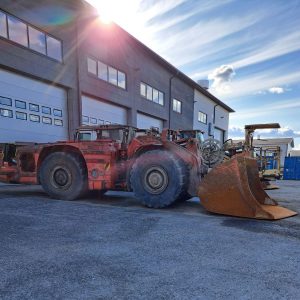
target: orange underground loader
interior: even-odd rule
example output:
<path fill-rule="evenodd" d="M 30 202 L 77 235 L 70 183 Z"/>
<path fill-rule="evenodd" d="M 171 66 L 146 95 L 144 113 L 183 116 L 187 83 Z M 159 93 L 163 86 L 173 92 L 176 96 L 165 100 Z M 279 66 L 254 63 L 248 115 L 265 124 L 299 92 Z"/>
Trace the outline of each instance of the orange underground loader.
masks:
<path fill-rule="evenodd" d="M 101 194 L 108 190 L 133 191 L 136 197 L 143 205 L 153 208 L 161 208 L 169 206 L 179 201 L 183 201 L 195 196 L 199 193 L 200 201 L 208 211 L 221 214 L 241 217 L 273 220 L 293 216 L 297 213 L 281 207 L 263 191 L 259 182 L 257 165 L 255 160 L 244 155 L 236 156 L 224 163 L 217 166 L 207 173 L 207 168 L 203 163 L 201 152 L 201 144 L 204 140 L 202 131 L 184 130 L 175 131 L 166 129 L 160 134 L 154 130 L 139 130 L 130 126 L 112 125 L 101 126 L 85 126 L 78 129 L 73 141 L 42 144 L 0 144 L 1 161 L 0 172 L 0 181 L 31 184 L 40 184 L 50 197 L 58 199 L 73 200 L 82 196 L 88 191 L 95 190 Z"/>

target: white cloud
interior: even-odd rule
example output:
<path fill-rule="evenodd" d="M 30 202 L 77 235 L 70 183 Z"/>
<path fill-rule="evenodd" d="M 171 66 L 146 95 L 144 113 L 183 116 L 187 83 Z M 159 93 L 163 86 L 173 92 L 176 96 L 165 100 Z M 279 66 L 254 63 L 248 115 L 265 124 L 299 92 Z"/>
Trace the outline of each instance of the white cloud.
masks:
<path fill-rule="evenodd" d="M 266 129 L 256 130 L 254 134 L 255 137 L 260 136 L 260 138 L 283 138 L 287 137 L 298 138 L 300 137 L 300 132 L 286 126 L 278 129 Z M 243 127 L 231 126 L 228 133 L 229 137 L 233 139 L 244 139 L 245 133 L 245 131 Z"/>
<path fill-rule="evenodd" d="M 272 87 L 268 89 L 269 92 L 273 94 L 281 94 L 285 92 L 285 89 L 281 87 Z"/>
<path fill-rule="evenodd" d="M 225 57 L 227 62 L 237 70 L 240 68 L 246 67 L 285 55 L 300 50 L 300 31 L 295 29 L 294 23 L 292 24 L 287 24 L 275 33 L 273 28 L 271 28 L 255 32 L 255 36 L 251 36 L 251 40 L 248 33 L 234 39 L 226 39 L 215 41 L 204 47 L 199 47 L 200 51 L 194 56 L 187 56 L 190 58 L 190 62 L 203 61 L 204 69 L 200 71 L 196 70 L 191 71 L 190 77 L 195 80 L 206 77 L 211 71 L 211 67 L 213 67 L 214 61 L 219 59 L 219 57 Z M 228 59 L 227 56 L 232 57 L 231 53 L 236 53 L 234 61 L 232 58 Z M 267 19 L 273 16 L 266 14 L 263 18 Z M 246 32 L 245 28 L 241 28 Z M 276 14 L 275 10 L 273 13 Z"/>
<path fill-rule="evenodd" d="M 208 79 L 213 80 L 213 82 L 211 86 L 211 88 L 215 90 L 219 93 L 229 93 L 231 92 L 230 85 L 227 83 L 231 82 L 231 81 L 235 74 L 235 72 L 232 66 L 230 65 L 222 65 L 214 70 L 213 72 L 208 75 Z"/>
<path fill-rule="evenodd" d="M 158 35 L 152 44 L 156 50 L 164 57 L 164 53 L 171 55 L 172 60 L 171 61 L 177 68 L 193 61 L 199 60 L 208 55 L 211 57 L 212 53 L 221 51 L 222 45 L 215 46 L 215 41 L 220 41 L 224 38 L 234 33 L 239 32 L 255 24 L 264 18 L 265 14 L 255 12 L 244 16 L 238 16 L 230 18 L 221 17 L 217 18 L 212 18 L 208 20 L 204 20 L 200 19 L 200 21 L 194 25 L 187 28 L 183 27 L 175 31 L 171 31 L 165 34 Z M 241 23 L 241 17 L 243 21 Z M 206 74 L 207 77 L 208 72 Z"/>
<path fill-rule="evenodd" d="M 238 99 L 242 96 L 250 95 L 253 94 L 260 93 L 260 91 L 265 91 L 272 87 L 276 87 L 282 85 L 289 85 L 299 83 L 300 71 L 292 72 L 282 75 L 275 75 L 284 73 L 282 70 L 273 68 L 267 71 L 268 72 L 261 73 L 257 75 L 250 74 L 250 75 L 239 80 L 235 80 L 230 83 L 232 93 L 230 95 L 230 101 L 234 98 Z M 217 95 L 218 93 L 217 89 L 216 91 Z"/>
<path fill-rule="evenodd" d="M 274 58 L 296 51 L 300 49 L 300 31 L 296 31 L 289 34 L 283 35 L 279 38 L 269 42 L 263 44 L 258 47 L 253 51 L 246 53 L 245 57 L 238 60 L 232 62 L 235 68 L 239 68 L 247 66 L 254 64 Z"/>
<path fill-rule="evenodd" d="M 249 108 L 241 110 L 239 110 L 235 113 L 230 115 L 230 122 L 234 124 L 243 124 L 245 120 L 249 120 L 253 119 L 256 120 L 261 119 L 266 121 L 263 122 L 273 122 L 272 116 L 276 116 L 279 111 L 282 115 L 282 113 L 287 112 L 286 113 L 290 111 L 292 108 L 292 110 L 298 108 L 299 110 L 300 106 L 299 98 L 293 98 L 288 100 L 282 101 L 278 103 L 273 103 L 272 105 L 266 104 L 267 105 L 262 105 L 256 108 Z"/>

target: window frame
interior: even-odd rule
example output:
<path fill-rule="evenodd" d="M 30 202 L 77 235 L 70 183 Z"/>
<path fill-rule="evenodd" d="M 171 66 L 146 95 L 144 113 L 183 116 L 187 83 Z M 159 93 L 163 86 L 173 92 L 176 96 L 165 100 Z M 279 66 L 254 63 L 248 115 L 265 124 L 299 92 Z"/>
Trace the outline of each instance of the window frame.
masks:
<path fill-rule="evenodd" d="M 97 125 L 97 118 L 91 117 L 90 118 L 90 124 Z M 91 121 L 96 121 L 94 122 Z"/>
<path fill-rule="evenodd" d="M 42 123 L 48 125 L 52 125 L 53 121 L 52 123 L 52 118 L 46 116 L 42 116 Z M 45 120 L 48 119 L 50 120 L 50 122 L 46 122 L 43 120 Z"/>
<path fill-rule="evenodd" d="M 61 40 L 51 35 L 47 34 L 46 35 L 46 56 L 54 60 L 62 63 L 63 61 L 63 44 Z M 59 52 L 60 58 L 58 59 L 54 57 L 49 55 L 48 52 L 48 42 L 47 38 L 53 39 L 54 40 L 58 42 L 59 42 L 60 46 Z"/>
<path fill-rule="evenodd" d="M 44 114 L 48 115 L 52 115 L 52 109 L 51 108 L 46 106 L 42 106 L 41 112 Z M 45 112 L 44 108 L 45 109 L 46 109 L 48 110 L 45 110 L 49 112 Z"/>
<path fill-rule="evenodd" d="M 199 122 L 203 124 L 207 125 L 207 114 L 202 111 L 198 111 L 198 119 L 197 117 L 198 121 Z M 205 116 L 205 122 L 204 122 L 200 120 L 201 118 L 200 117 L 201 115 Z"/>
<path fill-rule="evenodd" d="M 28 30 L 28 23 L 15 16 L 10 14 L 6 14 L 7 25 L 8 33 L 8 39 L 13 42 L 26 48 L 29 48 Z M 14 20 L 20 23 L 21 24 L 25 25 L 25 29 L 26 39 L 26 45 L 16 40 L 13 40 L 11 36 L 13 35 L 12 27 L 9 23 L 14 21 Z M 20 33 L 18 32 L 17 32 L 18 34 Z M 11 22 L 10 20 L 11 18 Z M 10 29 L 11 27 L 11 31 Z"/>
<path fill-rule="evenodd" d="M 141 81 L 140 84 L 140 94 L 141 96 L 146 98 L 147 92 L 147 84 L 145 84 L 145 83 Z M 142 85 L 144 89 L 144 95 L 142 92 Z"/>
<path fill-rule="evenodd" d="M 63 111 L 60 109 L 53 109 L 53 116 L 62 118 L 63 116 Z M 60 112 L 60 114 L 56 114 L 56 112 Z"/>
<path fill-rule="evenodd" d="M 32 103 L 29 103 L 29 110 L 35 112 L 40 112 L 40 105 Z M 37 110 L 33 109 L 32 110 L 32 106 L 38 107 L 37 108 Z"/>
<path fill-rule="evenodd" d="M 123 90 L 127 90 L 127 73 L 111 65 L 107 64 L 102 61 L 95 58 L 92 56 L 88 55 L 86 56 L 87 60 L 87 70 L 89 75 L 94 77 L 94 75 L 98 79 L 117 87 L 121 88 Z M 88 64 L 89 60 L 97 62 L 96 63 L 96 74 L 92 72 L 89 71 Z M 125 80 L 120 80 L 123 79 Z"/>
<path fill-rule="evenodd" d="M 182 114 L 182 101 L 178 100 L 177 98 L 173 98 L 172 105 L 172 110 L 177 113 Z M 179 104 L 179 108 L 180 108 L 178 112 L 178 106 Z M 175 110 L 174 107 L 174 103 L 175 105 Z"/>
<path fill-rule="evenodd" d="M 161 106 L 164 106 L 164 92 L 161 91 L 146 83 L 142 81 L 140 83 L 140 96 L 152 102 Z M 142 88 L 145 88 L 145 96 L 142 92 Z M 157 92 L 157 97 L 155 102 L 154 98 L 154 94 L 156 94 Z M 150 92 L 148 96 L 148 90 L 151 90 L 151 99 L 150 96 Z"/>
<path fill-rule="evenodd" d="M 0 12 L 5 15 L 6 25 L 6 36 L 1 35 L 0 38 L 3 38 L 10 42 L 15 44 L 21 47 L 48 58 L 48 59 L 52 60 L 56 62 L 63 63 L 64 60 L 63 55 L 63 41 L 42 29 L 37 27 L 30 23 L 16 16 L 1 9 L 0 8 Z M 18 21 L 26 25 L 26 33 L 27 45 L 25 45 L 16 41 L 11 39 L 9 31 L 10 26 L 9 25 L 9 17 Z M 45 53 L 39 51 L 31 48 L 30 46 L 29 31 L 29 27 L 42 33 L 45 37 Z M 48 55 L 47 38 L 47 37 L 51 38 L 59 42 L 59 51 L 60 57 L 59 59 L 55 58 L 52 56 Z"/>
<path fill-rule="evenodd" d="M 30 121 L 34 123 L 40 123 L 40 116 L 35 114 L 29 114 L 29 121 Z M 30 117 L 36 117 L 37 119 L 37 121 L 34 120 Z"/>
<path fill-rule="evenodd" d="M 81 120 L 82 118 L 81 123 L 84 124 L 89 124 L 89 120 L 90 118 L 88 116 L 82 115 L 82 116 Z M 84 121 L 85 117 L 87 120 L 88 121 Z"/>
<path fill-rule="evenodd" d="M 118 70 L 117 71 L 117 86 L 125 90 L 126 90 L 126 73 L 122 71 Z M 121 84 L 121 81 L 119 79 L 119 75 L 120 73 L 124 75 L 124 88 Z"/>
<path fill-rule="evenodd" d="M 4 108 L 0 108 L 0 116 L 2 117 L 9 118 L 13 118 L 13 110 Z M 2 113 L 4 111 L 8 111 L 10 113 L 12 114 L 7 115 L 7 116 Z"/>
<path fill-rule="evenodd" d="M 89 56 L 87 56 L 87 70 L 89 74 L 91 74 L 95 76 L 97 76 L 98 72 L 98 61 L 95 59 Z M 96 67 L 95 69 L 96 73 L 91 72 L 89 69 L 89 61 L 95 62 L 96 66 Z"/>
<path fill-rule="evenodd" d="M 54 120 L 53 124 L 56 126 L 64 127 L 63 126 L 63 120 L 54 118 Z M 58 121 L 60 124 L 57 124 Z"/>
<path fill-rule="evenodd" d="M 47 50 L 46 35 L 47 37 L 46 33 L 28 24 L 27 23 L 28 39 L 28 47 L 29 49 L 44 55 L 47 55 Z M 34 30 L 34 31 L 38 31 L 39 33 L 43 34 L 44 44 L 44 52 L 42 52 L 33 48 L 32 47 L 31 43 L 29 42 L 31 41 L 30 38 L 30 28 Z"/>
<path fill-rule="evenodd" d="M 21 100 L 15 99 L 15 107 L 19 109 L 25 109 L 26 111 L 27 107 L 27 103 L 26 102 Z M 24 107 L 18 106 L 17 103 L 23 103 L 24 105 Z"/>
<path fill-rule="evenodd" d="M 27 113 L 18 111 L 15 111 L 15 113 L 16 119 L 20 120 L 27 121 Z M 24 115 L 26 117 L 24 118 L 20 118 L 19 119 L 18 114 Z"/>
<path fill-rule="evenodd" d="M 0 96 L 0 105 L 4 105 L 10 107 L 12 107 L 12 98 L 7 97 L 3 96 Z M 8 104 L 1 102 L 1 99 L 6 99 L 10 100 L 10 104 Z"/>
<path fill-rule="evenodd" d="M 108 82 L 115 86 L 118 86 L 118 71 L 117 69 L 113 67 L 108 65 Z M 116 73 L 114 74 L 111 73 Z M 115 75 L 115 78 L 114 77 Z M 115 83 L 114 81 L 115 80 Z"/>
<path fill-rule="evenodd" d="M 0 10 L 0 13 L 4 15 L 4 27 L 5 37 L 4 35 L 0 35 L 0 37 L 5 38 L 3 39 L 8 39 L 8 26 L 7 15 L 4 11 Z"/>

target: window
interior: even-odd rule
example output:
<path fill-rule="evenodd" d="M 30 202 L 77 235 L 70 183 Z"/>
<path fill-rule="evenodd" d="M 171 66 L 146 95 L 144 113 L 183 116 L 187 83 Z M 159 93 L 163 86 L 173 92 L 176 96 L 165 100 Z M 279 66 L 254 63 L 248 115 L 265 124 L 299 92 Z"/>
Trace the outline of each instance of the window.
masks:
<path fill-rule="evenodd" d="M 92 74 L 97 75 L 97 62 L 94 60 L 88 57 L 87 60 L 88 72 Z"/>
<path fill-rule="evenodd" d="M 118 71 L 118 86 L 124 89 L 126 89 L 126 77 L 125 73 L 124 73 L 120 71 Z"/>
<path fill-rule="evenodd" d="M 96 118 L 92 118 L 91 116 L 90 121 L 90 123 L 93 124 L 97 124 L 97 119 Z"/>
<path fill-rule="evenodd" d="M 104 125 L 104 120 L 100 119 L 98 119 L 98 124 L 100 125 Z"/>
<path fill-rule="evenodd" d="M 0 115 L 4 117 L 12 118 L 13 116 L 13 114 L 12 110 L 6 109 L 0 109 Z"/>
<path fill-rule="evenodd" d="M 62 46 L 61 41 L 58 40 L 54 38 L 47 35 L 46 41 L 47 43 L 47 55 L 52 58 L 61 62 L 62 60 Z"/>
<path fill-rule="evenodd" d="M 40 116 L 31 114 L 29 116 L 30 121 L 35 122 L 40 122 Z"/>
<path fill-rule="evenodd" d="M 100 79 L 110 83 L 123 89 L 126 89 L 126 74 L 113 67 L 106 64 L 100 61 L 97 61 L 87 56 L 88 72 L 95 75 Z"/>
<path fill-rule="evenodd" d="M 9 97 L 4 97 L 0 96 L 0 104 L 8 106 L 12 106 L 12 99 L 8 98 Z"/>
<path fill-rule="evenodd" d="M 177 100 L 178 99 L 173 99 L 173 111 L 180 113 L 182 112 L 182 105 L 181 101 Z"/>
<path fill-rule="evenodd" d="M 103 63 L 99 61 L 98 62 L 98 78 L 102 79 L 103 80 L 108 81 L 108 74 L 107 65 L 106 65 Z"/>
<path fill-rule="evenodd" d="M 8 15 L 7 17 L 8 19 L 8 25 L 9 39 L 17 43 L 26 47 L 28 47 L 28 46 L 27 25 L 23 22 L 13 17 Z"/>
<path fill-rule="evenodd" d="M 82 116 L 82 123 L 84 124 L 88 124 L 89 122 L 89 117 L 87 116 Z"/>
<path fill-rule="evenodd" d="M 27 120 L 27 114 L 22 112 L 18 112 L 17 110 L 16 115 L 16 119 L 25 120 Z"/>
<path fill-rule="evenodd" d="M 115 85 L 117 85 L 117 71 L 116 69 L 112 67 L 108 67 L 109 82 Z"/>
<path fill-rule="evenodd" d="M 30 49 L 52 58 L 61 62 L 62 60 L 62 42 L 55 38 L 50 36 L 41 30 L 35 28 L 23 21 L 15 17 L 0 10 L 0 36 L 1 36 Z"/>
<path fill-rule="evenodd" d="M 153 98 L 151 97 L 153 97 L 152 92 L 153 92 L 153 88 L 149 86 L 147 86 L 147 91 L 146 89 L 147 93 L 146 91 L 146 97 L 147 99 L 152 101 Z"/>
<path fill-rule="evenodd" d="M 207 114 L 204 113 L 200 111 L 198 113 L 198 121 L 202 123 L 207 124 Z"/>
<path fill-rule="evenodd" d="M 6 18 L 6 14 L 0 11 L 0 36 L 7 38 L 7 27 Z"/>
<path fill-rule="evenodd" d="M 154 89 L 153 90 L 153 102 L 158 103 L 159 103 L 159 94 L 158 90 Z"/>
<path fill-rule="evenodd" d="M 53 115 L 57 117 L 62 117 L 62 110 L 54 109 L 53 110 Z"/>
<path fill-rule="evenodd" d="M 146 97 L 146 84 L 145 84 L 141 82 L 140 85 L 140 94 L 144 97 Z"/>
<path fill-rule="evenodd" d="M 164 104 L 164 93 L 142 82 L 140 84 L 140 92 L 141 96 L 146 97 L 147 99 L 163 106 Z"/>
<path fill-rule="evenodd" d="M 159 103 L 160 105 L 164 105 L 164 93 L 160 92 L 159 93 Z"/>
<path fill-rule="evenodd" d="M 39 105 L 34 104 L 30 103 L 29 104 L 29 110 L 32 111 L 39 112 Z"/>
<path fill-rule="evenodd" d="M 63 126 L 63 121 L 59 119 L 54 119 L 54 125 L 59 126 Z"/>
<path fill-rule="evenodd" d="M 44 33 L 30 26 L 28 26 L 29 42 L 29 48 L 45 55 L 46 53 L 46 37 Z"/>
<path fill-rule="evenodd" d="M 46 124 L 52 124 L 52 119 L 48 117 L 44 117 L 43 115 L 42 120 L 42 122 Z"/>
<path fill-rule="evenodd" d="M 51 115 L 51 108 L 43 106 L 42 107 L 42 113 Z"/>
<path fill-rule="evenodd" d="M 15 107 L 18 108 L 22 109 L 26 109 L 26 102 L 18 100 L 15 100 Z"/>

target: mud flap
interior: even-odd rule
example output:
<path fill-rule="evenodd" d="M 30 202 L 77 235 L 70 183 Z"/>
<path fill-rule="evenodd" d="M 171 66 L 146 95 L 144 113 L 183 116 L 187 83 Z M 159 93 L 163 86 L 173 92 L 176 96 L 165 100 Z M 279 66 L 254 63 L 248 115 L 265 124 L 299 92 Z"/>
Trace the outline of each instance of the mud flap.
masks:
<path fill-rule="evenodd" d="M 210 212 L 226 215 L 258 219 L 273 220 L 285 218 L 297 215 L 297 213 L 283 207 L 278 206 L 277 202 L 270 198 L 263 189 L 260 182 L 258 169 L 256 159 L 238 155 L 228 161 L 221 164 L 212 169 L 205 177 L 202 181 L 200 185 L 198 194 L 202 205 Z"/>

